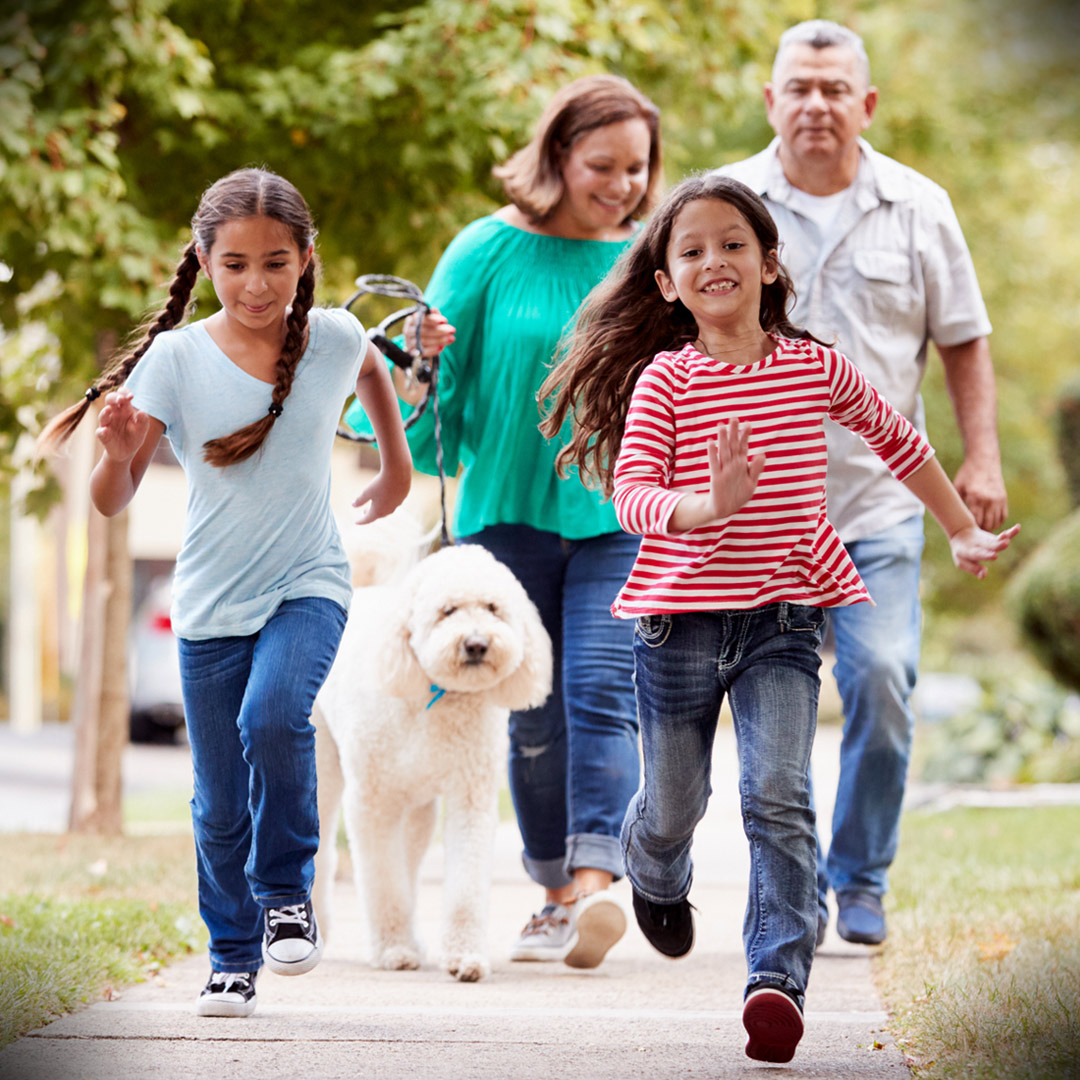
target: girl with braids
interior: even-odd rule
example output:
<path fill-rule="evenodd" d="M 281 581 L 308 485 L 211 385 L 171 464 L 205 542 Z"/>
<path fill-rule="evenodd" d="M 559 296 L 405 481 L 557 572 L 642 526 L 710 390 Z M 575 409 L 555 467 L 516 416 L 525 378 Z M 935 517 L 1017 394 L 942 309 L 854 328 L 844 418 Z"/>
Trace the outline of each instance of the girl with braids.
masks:
<path fill-rule="evenodd" d="M 748 1057 L 779 1062 L 791 1060 L 803 1030 L 803 1002 L 817 934 L 816 850 L 807 768 L 816 722 L 820 634 L 828 607 L 870 601 L 864 586 L 826 516 L 824 419 L 831 418 L 861 435 L 903 483 L 929 507 L 947 533 L 956 565 L 980 578 L 1020 526 L 996 536 L 979 528 L 919 433 L 871 387 L 848 359 L 787 321 L 794 290 L 779 259 L 777 229 L 758 195 L 734 179 L 713 175 L 687 180 L 672 190 L 631 248 L 582 306 L 560 362 L 540 391 L 555 400 L 541 428 L 554 436 L 571 415 L 573 437 L 558 455 L 561 469 L 575 464 L 610 494 L 622 528 L 644 536 L 636 563 L 611 610 L 619 618 L 635 620 L 635 683 L 643 745 L 644 779 L 624 818 L 622 842 L 638 925 L 657 950 L 674 959 L 693 948 L 690 842 L 708 803 L 711 751 L 722 699 L 729 694 L 738 746 L 744 830 L 750 843 L 751 883 L 743 933 L 748 972 L 743 1011 Z"/>
<path fill-rule="evenodd" d="M 192 236 L 172 282 L 168 304 L 149 325 L 140 343 L 87 391 L 86 400 L 56 417 L 40 437 L 43 448 L 55 448 L 68 436 L 97 396 L 105 394 L 96 432 L 104 451 L 91 476 L 91 497 L 99 512 L 113 516 L 130 502 L 164 433 L 187 474 L 189 491 L 184 538 L 175 573 L 172 621 L 178 637 L 186 719 L 194 768 L 193 817 L 201 913 L 209 930 L 212 973 L 196 1005 L 200 1016 L 247 1016 L 255 1009 L 255 976 L 264 962 L 277 974 L 302 974 L 320 960 L 321 940 L 309 899 L 318 834 L 312 705 L 337 651 L 351 594 L 349 566 L 329 504 L 331 449 L 344 401 L 353 389 L 369 412 L 382 454 L 381 470 L 353 504 L 369 504 L 359 520 L 366 523 L 393 511 L 409 491 L 411 461 L 387 367 L 353 316 L 341 309 L 312 309 L 315 280 L 314 227 L 305 201 L 291 184 L 267 170 L 245 169 L 230 174 L 207 189 L 192 221 Z M 200 268 L 211 279 L 222 308 L 204 321 L 179 326 Z"/>

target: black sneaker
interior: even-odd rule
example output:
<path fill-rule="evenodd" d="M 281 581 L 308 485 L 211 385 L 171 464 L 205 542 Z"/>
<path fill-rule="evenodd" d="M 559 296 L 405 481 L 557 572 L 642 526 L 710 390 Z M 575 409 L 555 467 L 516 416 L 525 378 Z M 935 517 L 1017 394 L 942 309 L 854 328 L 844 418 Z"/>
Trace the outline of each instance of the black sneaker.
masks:
<path fill-rule="evenodd" d="M 780 987 L 765 983 L 757 985 L 750 990 L 745 999 L 742 1019 L 748 1038 L 744 1053 L 751 1059 L 776 1063 L 785 1063 L 791 1061 L 804 1030 L 802 1008 L 791 993 Z"/>
<path fill-rule="evenodd" d="M 262 949 L 264 961 L 273 972 L 283 975 L 297 975 L 305 973 L 317 965 L 321 957 L 323 941 L 318 929 L 310 900 L 303 904 L 269 908 L 264 911 L 265 928 Z"/>
<path fill-rule="evenodd" d="M 686 899 L 670 904 L 651 902 L 632 888 L 633 907 L 639 927 L 647 940 L 661 953 L 670 958 L 679 958 L 689 953 L 693 947 L 695 934 L 692 905 Z"/>
<path fill-rule="evenodd" d="M 257 972 L 227 973 L 213 971 L 197 1002 L 197 1015 L 202 1016 L 233 1017 L 246 1017 L 254 1012 L 257 1001 L 255 987 Z"/>

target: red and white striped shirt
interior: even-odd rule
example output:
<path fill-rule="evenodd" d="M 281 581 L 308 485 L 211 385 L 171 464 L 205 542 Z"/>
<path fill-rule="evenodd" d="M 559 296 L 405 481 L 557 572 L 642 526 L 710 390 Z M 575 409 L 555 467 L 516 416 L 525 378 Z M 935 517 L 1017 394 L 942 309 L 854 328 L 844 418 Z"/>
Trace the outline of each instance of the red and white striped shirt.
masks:
<path fill-rule="evenodd" d="M 640 376 L 634 391 L 614 475 L 613 505 L 623 530 L 644 536 L 634 568 L 611 608 L 615 617 L 708 610 L 747 609 L 782 601 L 814 606 L 843 606 L 871 599 L 826 513 L 825 483 L 827 455 L 823 423 L 827 417 L 858 433 L 901 481 L 934 455 L 929 443 L 866 380 L 859 370 L 841 353 L 809 341 L 776 338 L 776 351 L 751 365 L 733 365 L 705 356 L 688 343 L 681 351 L 659 353 Z M 752 499 L 734 515 L 678 535 L 667 532 L 671 516 L 682 495 L 710 490 L 706 444 L 722 421 L 735 419 L 752 424 L 749 453 L 765 453 L 765 466 Z"/>

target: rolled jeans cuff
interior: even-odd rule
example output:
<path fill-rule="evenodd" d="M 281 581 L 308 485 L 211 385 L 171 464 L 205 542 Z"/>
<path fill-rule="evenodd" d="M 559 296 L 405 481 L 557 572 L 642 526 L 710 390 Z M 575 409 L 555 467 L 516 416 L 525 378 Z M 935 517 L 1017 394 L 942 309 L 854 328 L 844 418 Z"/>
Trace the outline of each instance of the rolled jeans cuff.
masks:
<path fill-rule="evenodd" d="M 615 881 L 621 879 L 625 872 L 624 861 L 619 838 L 601 834 L 576 834 L 567 837 L 567 852 L 564 863 L 566 873 L 571 876 L 574 870 L 581 868 L 591 868 L 611 873 Z"/>
<path fill-rule="evenodd" d="M 528 875 L 532 880 L 546 889 L 557 890 L 569 884 L 572 880 L 565 870 L 565 858 L 541 860 L 532 858 L 528 854 L 523 852 L 522 857 L 522 863 Z"/>

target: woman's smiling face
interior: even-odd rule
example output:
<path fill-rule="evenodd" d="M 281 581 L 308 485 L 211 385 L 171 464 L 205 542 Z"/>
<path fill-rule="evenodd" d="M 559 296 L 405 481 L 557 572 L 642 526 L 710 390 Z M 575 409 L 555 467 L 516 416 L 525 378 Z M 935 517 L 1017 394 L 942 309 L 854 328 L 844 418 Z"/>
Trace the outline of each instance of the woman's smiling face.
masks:
<path fill-rule="evenodd" d="M 602 239 L 618 230 L 639 205 L 648 186 L 651 137 L 648 125 L 643 118 L 633 118 L 594 128 L 577 140 L 565 154 L 562 163 L 564 193 L 552 216 L 564 219 L 576 236 Z"/>

